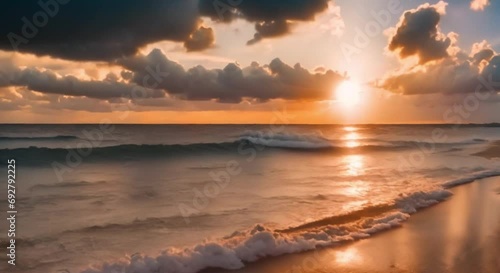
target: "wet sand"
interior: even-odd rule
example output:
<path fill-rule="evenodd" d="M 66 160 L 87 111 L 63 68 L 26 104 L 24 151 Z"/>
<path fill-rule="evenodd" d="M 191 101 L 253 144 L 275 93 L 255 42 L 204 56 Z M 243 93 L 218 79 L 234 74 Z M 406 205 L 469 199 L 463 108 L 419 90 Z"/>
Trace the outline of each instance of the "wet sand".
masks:
<path fill-rule="evenodd" d="M 247 265 L 244 269 L 235 271 L 215 271 L 219 272 L 246 273 L 305 273 L 384 272 L 441 273 L 445 272 L 456 273 L 500 273 L 500 177 L 495 177 L 476 181 L 467 185 L 463 185 L 452 189 L 454 195 L 449 200 L 415 214 L 399 228 L 385 232 L 364 240 L 341 246 L 304 253 L 265 259 L 256 263 Z"/>
<path fill-rule="evenodd" d="M 500 158 L 500 141 L 496 141 L 498 142 L 493 143 L 489 148 L 484 151 L 474 154 L 475 155 L 484 157 L 489 159 L 496 158 Z"/>

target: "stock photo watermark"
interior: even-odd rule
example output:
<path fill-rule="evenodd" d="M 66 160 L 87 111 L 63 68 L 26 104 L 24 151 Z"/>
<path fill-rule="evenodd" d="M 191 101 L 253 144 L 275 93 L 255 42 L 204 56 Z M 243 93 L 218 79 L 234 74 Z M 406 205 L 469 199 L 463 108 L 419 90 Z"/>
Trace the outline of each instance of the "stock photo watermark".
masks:
<path fill-rule="evenodd" d="M 67 4 L 72 0 L 40 0 L 37 2 L 40 8 L 41 9 L 36 12 L 29 18 L 25 16 L 20 19 L 23 24 L 19 32 L 11 32 L 6 35 L 13 49 L 17 51 L 21 44 L 28 44 L 30 40 L 36 37 L 39 32 L 41 28 L 45 27 L 50 22 L 50 18 L 52 18 L 58 14 L 62 6 Z"/>
<path fill-rule="evenodd" d="M 76 148 L 66 147 L 67 152 L 64 163 L 56 161 L 52 162 L 51 166 L 59 182 L 64 180 L 64 175 L 71 172 L 83 163 L 85 158 L 89 157 L 94 149 L 101 146 L 106 136 L 110 136 L 107 138 L 113 139 L 113 133 L 116 127 L 107 119 L 103 119 L 96 128 L 88 130 L 86 129 L 82 130 L 83 138 L 77 143 Z M 135 107 L 134 101 L 147 97 L 147 89 L 155 89 L 171 74 L 161 70 L 158 64 L 154 69 L 150 66 L 146 66 L 145 70 L 148 74 L 143 77 L 141 86 L 137 85 L 133 87 L 131 96 L 128 98 L 130 103 L 116 106 L 111 104 L 113 111 L 121 112 L 117 120 L 124 121 Z"/>
<path fill-rule="evenodd" d="M 219 0 L 214 0 L 213 2 L 213 6 L 218 16 L 220 21 L 224 21 L 226 17 L 225 17 L 227 13 L 233 14 L 236 12 L 236 8 L 245 0 L 229 0 L 225 1 Z"/>
<path fill-rule="evenodd" d="M 6 212 L 7 216 L 7 224 L 8 228 L 7 233 L 7 250 L 8 264 L 14 266 L 16 265 L 16 218 L 17 214 L 16 193 L 16 163 L 15 159 L 9 159 L 7 162 L 7 201 L 8 203 Z"/>
<path fill-rule="evenodd" d="M 493 80 L 493 75 L 489 75 L 486 77 L 482 75 L 477 78 L 479 83 L 476 87 L 474 91 L 466 95 L 461 102 L 450 107 L 444 112 L 442 117 L 444 122 L 453 126 L 451 130 L 456 130 L 468 120 L 472 117 L 473 113 L 477 112 L 480 108 L 481 104 L 485 102 L 500 91 L 500 83 Z M 408 155 L 399 157 L 399 164 L 397 171 L 401 176 L 405 176 L 407 171 L 418 167 L 422 165 L 427 157 L 436 152 L 436 145 L 449 139 L 449 135 L 446 130 L 446 128 L 434 128 L 430 134 L 430 137 L 425 142 L 417 141 L 414 142 L 418 150 L 410 153 Z"/>
<path fill-rule="evenodd" d="M 243 170 L 241 161 L 235 160 L 230 160 L 225 163 L 225 169 L 221 171 L 210 171 L 208 174 L 212 181 L 206 183 L 202 189 L 196 188 L 196 187 L 192 189 L 194 195 L 191 204 L 179 203 L 178 208 L 187 225 L 190 223 L 190 217 L 200 213 L 210 205 L 211 200 L 219 196 L 228 186 L 231 182 L 233 178 L 241 174 Z M 286 125 L 290 123 L 290 121 L 293 117 L 284 110 L 280 112 L 274 112 L 274 115 L 269 125 L 270 129 L 266 131 L 253 132 L 253 134 L 257 135 L 261 138 L 272 138 L 274 135 L 283 133 Z M 254 161 L 260 153 L 266 149 L 265 145 L 254 143 L 248 140 L 240 139 L 237 149 L 238 156 L 245 156 L 245 161 L 249 163 Z"/>
<path fill-rule="evenodd" d="M 389 27 L 394 17 L 399 17 L 403 10 L 402 1 L 400 0 L 389 0 L 386 8 L 378 11 L 372 11 L 370 14 L 372 19 L 366 23 L 363 27 L 357 27 L 353 30 L 355 34 L 352 42 L 343 42 L 340 44 L 340 48 L 343 55 L 347 62 L 351 62 L 355 56 L 360 54 L 371 45 L 373 39 L 378 36 L 383 34 L 385 30 Z"/>

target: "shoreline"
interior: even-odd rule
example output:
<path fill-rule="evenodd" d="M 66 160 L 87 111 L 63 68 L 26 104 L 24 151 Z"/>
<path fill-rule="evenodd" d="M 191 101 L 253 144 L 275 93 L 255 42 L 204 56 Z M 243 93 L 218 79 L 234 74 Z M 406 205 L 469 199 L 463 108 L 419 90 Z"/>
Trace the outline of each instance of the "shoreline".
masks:
<path fill-rule="evenodd" d="M 483 157 L 489 159 L 500 158 L 500 141 L 496 141 L 490 145 L 486 150 L 474 154 L 472 155 Z"/>
<path fill-rule="evenodd" d="M 374 235 L 366 239 L 349 243 L 336 247 L 325 248 L 312 251 L 275 257 L 265 258 L 254 263 L 250 263 L 240 270 L 207 270 L 202 272 L 247 273 L 316 273 L 322 272 L 337 273 L 349 272 L 353 273 L 386 272 L 430 272 L 471 273 L 475 272 L 488 273 L 500 272 L 500 214 L 498 210 L 500 206 L 500 176 L 477 180 L 472 183 L 462 185 L 448 189 L 454 193 L 448 200 L 421 210 L 398 228 L 391 229 Z"/>

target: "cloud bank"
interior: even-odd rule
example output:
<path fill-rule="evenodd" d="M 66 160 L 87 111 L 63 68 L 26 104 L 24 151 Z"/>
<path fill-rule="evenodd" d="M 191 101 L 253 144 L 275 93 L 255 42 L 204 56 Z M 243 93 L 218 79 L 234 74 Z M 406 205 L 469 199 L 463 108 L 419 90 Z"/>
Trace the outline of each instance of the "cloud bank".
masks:
<path fill-rule="evenodd" d="M 377 86 L 398 94 L 410 95 L 439 93 L 448 94 L 458 94 L 489 91 L 494 93 L 500 91 L 500 55 L 494 51 L 487 41 L 474 44 L 469 52 L 462 50 L 456 46 L 459 36 L 454 33 L 445 35 L 439 31 L 439 25 L 440 17 L 445 14 L 446 3 L 442 1 L 435 5 L 425 4 L 414 10 L 406 11 L 400 21 L 394 34 L 389 40 L 389 50 L 395 52 L 402 59 L 413 56 L 418 58 L 417 65 L 407 68 L 402 68 L 397 71 L 390 73 L 376 84 Z"/>
<path fill-rule="evenodd" d="M 168 59 L 161 50 L 156 49 L 147 55 L 137 55 L 121 58 L 115 61 L 115 65 L 122 68 L 120 75 L 110 73 L 102 80 L 85 80 L 73 75 L 61 75 L 51 70 L 34 67 L 18 67 L 8 58 L 0 59 L 0 88 L 16 87 L 34 91 L 44 94 L 55 94 L 73 97 L 83 97 L 119 102 L 123 99 L 139 104 L 155 105 L 154 99 L 162 100 L 166 97 L 189 101 L 213 101 L 227 103 L 239 103 L 245 100 L 257 103 L 274 99 L 293 100 L 321 100 L 330 99 L 332 90 L 345 78 L 338 73 L 330 70 L 318 72 L 311 72 L 298 64 L 292 67 L 279 59 L 275 59 L 267 65 L 260 65 L 255 62 L 247 67 L 241 67 L 233 63 L 228 64 L 222 69 L 208 69 L 200 65 L 187 69 L 174 61 Z"/>
<path fill-rule="evenodd" d="M 230 22 L 238 17 L 255 24 L 256 33 L 252 43 L 268 37 L 275 37 L 287 34 L 293 21 L 313 21 L 316 14 L 327 10 L 330 0 L 297 0 L 291 1 L 269 0 L 165 0 L 161 1 L 153 0 L 113 0 L 101 1 L 97 0 L 81 1 L 57 0 L 29 0 L 25 1 L 7 1 L 2 8 L 8 11 L 0 19 L 0 50 L 17 51 L 73 60 L 111 61 L 126 56 L 135 55 L 141 47 L 160 41 L 182 42 L 187 51 L 200 51 L 214 46 L 216 34 L 212 28 L 203 26 L 203 20 L 207 17 L 219 22 Z"/>
<path fill-rule="evenodd" d="M 298 64 L 292 67 L 278 59 L 274 59 L 269 65 L 262 66 L 254 61 L 250 66 L 242 68 L 234 63 L 230 63 L 222 69 L 208 69 L 200 65 L 188 69 L 169 59 L 159 50 L 153 50 L 149 55 L 138 55 L 121 59 L 116 63 L 126 69 L 125 73 L 131 76 L 130 82 L 148 87 L 148 85 L 143 82 L 151 73 L 149 68 L 154 68 L 159 74 L 163 75 L 154 87 L 163 89 L 169 94 L 185 100 L 214 100 L 218 102 L 239 103 L 245 98 L 260 101 L 265 101 L 273 99 L 298 100 L 320 100 L 329 99 L 333 88 L 345 78 L 338 73 L 330 70 L 323 72 L 312 73 Z"/>

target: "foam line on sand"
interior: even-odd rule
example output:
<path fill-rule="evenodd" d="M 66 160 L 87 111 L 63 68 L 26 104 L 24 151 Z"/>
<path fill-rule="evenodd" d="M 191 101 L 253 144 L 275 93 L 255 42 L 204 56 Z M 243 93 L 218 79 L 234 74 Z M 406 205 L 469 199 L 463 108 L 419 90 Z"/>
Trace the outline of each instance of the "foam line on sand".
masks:
<path fill-rule="evenodd" d="M 386 272 L 467 273 L 477 272 L 486 273 L 500 273 L 500 196 L 497 192 L 500 187 L 500 177 L 484 178 L 473 183 L 456 187 L 451 190 L 455 195 L 449 200 L 431 208 L 419 212 L 414 215 L 398 229 L 393 229 L 365 240 L 355 242 L 344 246 L 324 249 L 303 253 L 265 259 L 253 264 L 248 264 L 245 268 L 235 271 L 219 271 L 215 272 L 248 273 L 318 273 L 322 272 L 337 273 L 349 272 L 354 273 Z"/>

